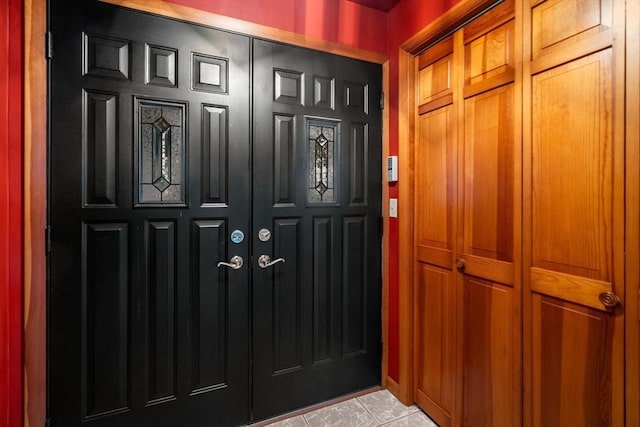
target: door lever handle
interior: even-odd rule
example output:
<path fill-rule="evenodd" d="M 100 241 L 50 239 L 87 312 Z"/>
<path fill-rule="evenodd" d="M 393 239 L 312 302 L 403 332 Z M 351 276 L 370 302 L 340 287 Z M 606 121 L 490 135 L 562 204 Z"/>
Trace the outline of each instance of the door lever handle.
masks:
<path fill-rule="evenodd" d="M 274 265 L 280 262 L 284 263 L 286 259 L 282 258 L 278 258 L 272 261 L 268 255 L 261 255 L 258 259 L 258 265 L 262 268 L 264 269 Z"/>
<path fill-rule="evenodd" d="M 243 265 L 243 259 L 241 256 L 235 255 L 228 261 L 230 262 L 218 262 L 217 265 L 218 269 L 222 266 L 228 267 L 235 270 L 240 269 Z"/>

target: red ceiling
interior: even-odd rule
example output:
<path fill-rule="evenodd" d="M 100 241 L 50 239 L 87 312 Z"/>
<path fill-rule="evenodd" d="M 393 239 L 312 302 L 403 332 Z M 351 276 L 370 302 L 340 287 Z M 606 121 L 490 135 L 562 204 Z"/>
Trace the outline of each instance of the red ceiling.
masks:
<path fill-rule="evenodd" d="M 372 8 L 386 12 L 390 11 L 400 0 L 348 0 Z"/>

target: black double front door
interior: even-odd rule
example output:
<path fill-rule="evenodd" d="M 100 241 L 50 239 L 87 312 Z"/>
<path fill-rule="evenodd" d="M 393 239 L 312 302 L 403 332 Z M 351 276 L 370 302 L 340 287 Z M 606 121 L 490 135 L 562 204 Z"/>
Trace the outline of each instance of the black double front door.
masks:
<path fill-rule="evenodd" d="M 54 55 L 50 67 L 50 141 L 49 374 L 48 411 L 52 426 L 240 426 L 380 383 L 380 195 L 381 189 L 380 66 L 158 17 L 92 1 L 70 3 L 54 0 L 49 4 Z"/>

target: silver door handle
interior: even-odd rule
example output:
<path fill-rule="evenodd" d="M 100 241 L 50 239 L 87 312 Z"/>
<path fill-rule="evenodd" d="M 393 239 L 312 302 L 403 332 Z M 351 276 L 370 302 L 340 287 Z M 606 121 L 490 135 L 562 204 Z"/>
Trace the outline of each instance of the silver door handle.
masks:
<path fill-rule="evenodd" d="M 282 258 L 278 258 L 272 261 L 268 255 L 261 255 L 258 260 L 258 265 L 262 268 L 264 269 L 274 265 L 280 262 L 284 263 L 286 259 Z"/>
<path fill-rule="evenodd" d="M 240 269 L 243 265 L 243 259 L 241 256 L 235 255 L 228 261 L 230 262 L 219 262 L 218 261 L 217 266 L 219 269 L 222 265 L 223 266 L 231 268 L 235 270 Z"/>

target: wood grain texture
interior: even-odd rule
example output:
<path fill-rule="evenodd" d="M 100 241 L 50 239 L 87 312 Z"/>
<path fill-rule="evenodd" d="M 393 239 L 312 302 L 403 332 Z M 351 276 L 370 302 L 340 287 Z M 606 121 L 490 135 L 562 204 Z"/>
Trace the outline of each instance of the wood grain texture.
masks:
<path fill-rule="evenodd" d="M 464 274 L 459 274 L 463 295 L 460 304 L 462 356 L 460 387 L 460 425 L 481 425 L 485 426 L 518 425 L 522 423 L 521 274 L 520 240 L 521 194 L 521 150 L 520 93 L 521 85 L 516 34 L 514 2 L 504 2 L 462 30 L 459 45 L 460 64 L 464 64 L 464 74 L 460 80 L 463 87 L 458 103 L 460 122 L 459 150 L 462 154 L 458 164 L 459 181 L 459 220 L 457 234 L 457 256 L 465 261 Z"/>
<path fill-rule="evenodd" d="M 624 304 L 624 101 L 625 97 L 624 78 L 624 3 L 606 0 L 578 2 L 566 0 L 549 0 L 524 3 L 523 34 L 533 35 L 524 39 L 524 210 L 524 306 L 525 426 L 563 425 L 622 425 L 624 421 L 624 314 L 622 306 L 607 311 L 597 298 L 602 291 L 614 292 Z"/>
<path fill-rule="evenodd" d="M 598 299 L 599 293 L 611 291 L 613 283 L 605 281 L 601 281 L 576 275 L 566 274 L 535 267 L 530 267 L 530 276 L 531 290 L 539 293 L 553 296 L 558 298 L 572 301 L 583 305 L 602 310 L 606 309 Z"/>
<path fill-rule="evenodd" d="M 419 108 L 416 120 L 414 201 L 415 215 L 414 232 L 416 247 L 414 286 L 414 348 L 415 394 L 416 402 L 440 425 L 457 425 L 458 355 L 458 287 L 453 266 L 453 256 L 455 245 L 457 175 L 456 166 L 458 157 L 457 144 L 457 112 L 454 105 L 458 90 L 458 71 L 455 67 L 454 56 L 450 54 L 427 65 L 423 59 L 416 68 L 416 74 L 422 77 L 425 70 L 438 69 L 442 63 L 447 65 L 440 70 L 447 80 L 446 99 L 451 99 L 452 103 L 422 114 Z M 432 81 L 421 77 L 418 81 L 419 93 L 431 94 Z M 440 56 L 427 50 L 421 58 L 436 58 Z M 442 52 L 442 47 L 436 44 L 433 48 L 438 53 Z"/>
<path fill-rule="evenodd" d="M 625 327 L 625 376 L 626 380 L 625 397 L 625 426 L 630 427 L 640 425 L 640 143 L 640 2 L 628 2 L 627 7 L 626 32 L 627 47 L 626 64 L 626 136 L 627 140 L 625 166 L 626 173 L 625 212 L 626 243 L 625 250 L 627 257 L 625 276 L 626 290 L 625 316 L 627 320 Z"/>
<path fill-rule="evenodd" d="M 25 26 L 24 36 L 25 58 L 24 103 L 24 230 L 24 337 L 24 418 L 25 426 L 43 426 L 46 419 L 46 266 L 45 241 L 47 184 L 46 178 L 47 128 L 47 105 L 44 101 L 47 96 L 46 78 L 47 74 L 43 37 L 46 31 L 46 0 L 28 0 L 24 2 Z"/>
<path fill-rule="evenodd" d="M 415 292 L 414 319 L 414 329 L 416 337 L 414 348 L 415 384 L 416 401 L 440 427 L 452 425 L 452 416 L 455 406 L 456 368 L 456 294 L 453 275 L 451 271 L 420 262 L 417 268 Z"/>
<path fill-rule="evenodd" d="M 452 256 L 453 252 L 451 249 L 443 249 L 427 245 L 429 244 L 416 244 L 416 255 L 417 259 L 430 264 L 437 265 L 443 268 L 451 269 L 453 266 L 453 260 Z"/>
<path fill-rule="evenodd" d="M 614 84 L 614 104 L 613 108 L 615 112 L 613 122 L 614 145 L 613 154 L 613 211 L 614 223 L 612 236 L 613 240 L 613 280 L 614 284 L 613 293 L 617 295 L 622 303 L 613 310 L 613 327 L 612 338 L 613 344 L 611 348 L 612 360 L 611 368 L 612 376 L 612 400 L 611 417 L 613 425 L 623 425 L 625 417 L 625 396 L 624 389 L 626 376 L 624 362 L 625 340 L 625 319 L 624 306 L 626 298 L 625 277 L 626 260 L 625 245 L 626 238 L 625 217 L 625 173 L 624 169 L 627 140 L 625 136 L 625 103 L 627 87 L 621 83 L 625 81 L 626 71 L 624 65 L 627 53 L 626 42 L 624 34 L 626 11 L 620 2 L 613 2 L 613 8 L 614 56 L 614 70 L 612 76 Z"/>
<path fill-rule="evenodd" d="M 514 322 L 513 312 L 518 292 L 511 288 L 465 274 L 463 307 L 464 325 L 463 368 L 462 425 L 481 425 L 485 426 L 518 425 L 520 420 L 520 402 L 521 388 L 518 354 L 516 350 L 520 337 L 520 329 L 518 323 Z"/>
<path fill-rule="evenodd" d="M 447 37 L 447 38 L 432 46 L 428 49 L 418 55 L 417 56 L 418 65 L 418 69 L 421 70 L 430 65 L 439 62 L 443 57 L 452 55 L 453 49 L 453 37 Z"/>
<path fill-rule="evenodd" d="M 302 34 L 287 31 L 216 14 L 184 6 L 161 1 L 147 0 L 101 0 L 105 2 L 133 9 L 200 24 L 211 26 L 217 28 L 241 33 L 249 35 L 331 53 L 381 64 L 387 60 L 387 56 L 382 54 L 313 37 Z"/>
<path fill-rule="evenodd" d="M 472 41 L 477 38 L 492 32 L 495 28 L 500 27 L 509 21 L 513 20 L 516 0 L 504 0 L 498 7 L 494 7 L 472 21 L 468 23 L 462 28 L 463 34 L 464 44 L 467 45 Z M 514 45 L 513 53 L 515 54 L 516 50 Z"/>
<path fill-rule="evenodd" d="M 532 184 L 536 190 L 532 196 L 533 267 L 611 283 L 613 271 L 612 245 L 613 221 L 613 118 L 611 63 L 611 50 L 607 49 L 533 77 L 533 96 L 532 117 L 534 124 L 532 136 Z M 563 141 L 559 145 L 550 141 Z"/>
<path fill-rule="evenodd" d="M 399 55 L 399 161 L 399 212 L 401 216 L 399 223 L 398 249 L 399 269 L 398 285 L 399 299 L 399 381 L 400 391 L 397 396 L 404 404 L 408 405 L 414 403 L 413 360 L 413 346 L 414 334 L 413 329 L 414 265 L 414 179 L 415 161 L 414 157 L 415 143 L 415 74 L 414 55 L 401 49 Z"/>
<path fill-rule="evenodd" d="M 522 420 L 521 397 L 521 288 L 520 243 L 520 168 L 521 150 L 516 146 L 521 134 L 517 93 L 521 84 L 521 74 L 518 69 L 513 2 L 504 2 L 487 14 L 499 21 L 481 18 L 484 27 L 474 22 L 470 37 L 465 39 L 465 27 L 453 35 L 453 54 L 447 54 L 448 40 L 432 46 L 420 55 L 416 75 L 419 96 L 416 121 L 414 202 L 417 269 L 415 279 L 414 333 L 416 402 L 441 425 L 518 425 Z M 463 274 L 453 268 L 454 258 L 462 258 L 466 263 Z M 449 79 L 433 77 L 437 70 Z M 443 306 L 452 311 L 445 314 Z"/>
<path fill-rule="evenodd" d="M 535 294 L 533 310 L 533 361 L 534 395 L 533 399 L 534 413 L 533 425 L 538 426 L 558 425 L 595 426 L 606 426 L 621 425 L 613 423 L 613 415 L 607 409 L 612 405 L 611 370 L 606 368 L 611 366 L 612 326 L 613 319 L 603 312 Z"/>
<path fill-rule="evenodd" d="M 464 106 L 465 118 L 464 161 L 462 166 L 464 173 L 464 234 L 463 253 L 512 263 L 514 243 L 514 216 L 519 212 L 514 212 L 514 168 L 517 160 L 514 156 L 514 111 L 513 107 L 514 95 L 513 84 L 467 99 Z"/>
<path fill-rule="evenodd" d="M 481 277 L 505 285 L 513 286 L 517 279 L 514 272 L 515 270 L 514 263 L 495 260 L 490 258 L 464 254 L 462 258 L 466 261 L 465 270 L 465 274 L 477 277 Z"/>
<path fill-rule="evenodd" d="M 522 327 L 523 335 L 522 339 L 523 409 L 523 427 L 533 427 L 534 408 L 531 389 L 533 385 L 533 373 L 531 368 L 533 364 L 533 299 L 534 295 L 530 289 L 530 280 L 525 277 L 529 273 L 531 266 L 531 234 L 526 228 L 532 223 L 531 200 L 531 134 L 531 105 L 532 101 L 531 82 L 532 78 L 531 65 L 531 15 L 531 2 L 520 0 L 516 2 L 516 16 L 520 16 L 521 24 L 516 27 L 521 28 L 521 32 L 522 66 L 522 145 L 522 230 L 521 239 L 522 269 L 521 273 L 522 281 Z"/>
<path fill-rule="evenodd" d="M 499 75 L 509 73 L 512 77 L 515 64 L 514 50 L 513 47 L 514 40 L 515 24 L 512 19 L 504 24 L 476 38 L 465 45 L 465 85 L 468 86 L 480 83 L 488 79 L 494 78 Z M 493 11 L 498 11 L 504 9 L 500 7 Z"/>
<path fill-rule="evenodd" d="M 439 249 L 453 250 L 453 217 L 455 205 L 455 194 L 456 188 L 455 175 L 456 147 L 453 108 L 448 106 L 420 116 L 415 156 L 416 156 L 416 236 L 417 244 L 429 246 Z"/>
<path fill-rule="evenodd" d="M 417 33 L 400 46 L 399 53 L 399 103 L 398 107 L 399 125 L 398 139 L 399 143 L 399 179 L 402 183 L 399 187 L 399 210 L 403 218 L 399 221 L 399 240 L 398 245 L 399 261 L 400 363 L 400 378 L 398 396 L 405 404 L 413 403 L 413 365 L 412 347 L 414 338 L 413 333 L 413 298 L 415 261 L 414 254 L 415 245 L 414 238 L 414 172 L 415 168 L 414 147 L 416 111 L 415 90 L 419 81 L 414 58 L 428 46 L 432 45 L 452 34 L 455 29 L 483 11 L 500 2 L 500 0 L 461 0 L 447 12 Z"/>
<path fill-rule="evenodd" d="M 451 94 L 451 80 L 452 66 L 451 62 L 452 58 L 450 54 L 430 64 L 419 70 L 419 104 L 423 104 L 428 103 L 445 96 Z"/>
<path fill-rule="evenodd" d="M 583 0 L 579 2 L 562 0 L 548 0 L 532 7 L 532 60 L 556 50 L 565 50 L 569 45 L 573 49 L 574 45 L 583 40 L 591 38 L 598 33 L 611 29 L 613 24 L 612 7 L 613 3 L 609 0 Z"/>

